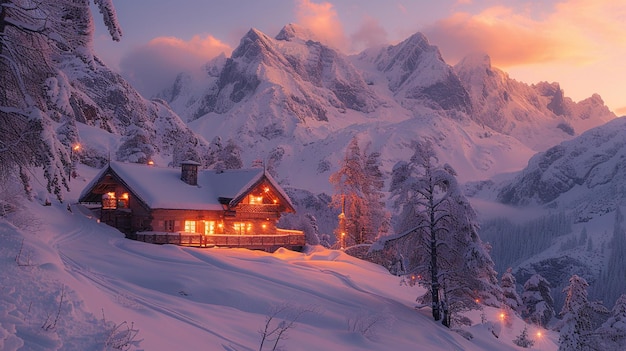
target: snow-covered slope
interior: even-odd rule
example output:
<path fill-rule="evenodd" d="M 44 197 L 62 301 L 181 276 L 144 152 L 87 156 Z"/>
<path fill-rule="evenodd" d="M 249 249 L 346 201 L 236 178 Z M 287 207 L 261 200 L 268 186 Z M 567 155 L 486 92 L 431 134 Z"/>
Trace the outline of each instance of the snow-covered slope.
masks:
<path fill-rule="evenodd" d="M 557 307 L 564 302 L 560 293 L 573 273 L 583 277 L 590 283 L 590 298 L 602 300 L 610 307 L 626 287 L 623 283 L 624 263 L 609 263 L 617 257 L 622 257 L 624 252 L 616 251 L 615 234 L 623 230 L 623 224 L 616 223 L 616 209 L 623 208 L 626 195 L 626 117 L 621 117 L 588 131 L 570 141 L 565 141 L 532 157 L 527 166 L 515 176 L 501 183 L 493 182 L 476 192 L 477 204 L 482 204 L 480 198 L 489 198 L 488 193 L 495 192 L 492 198 L 510 207 L 507 217 L 510 223 L 506 226 L 499 222 L 483 221 L 482 229 L 487 241 L 494 242 L 493 254 L 499 262 L 501 269 L 514 266 L 518 281 L 522 283 L 534 273 L 541 273 L 552 285 Z M 526 212 L 534 212 L 535 221 L 524 221 L 523 217 Z M 498 211 L 481 211 L 497 218 Z"/>
<path fill-rule="evenodd" d="M 599 215 L 614 211 L 623 201 L 626 194 L 626 166 L 624 162 L 626 158 L 626 118 L 622 117 L 588 131 L 573 140 L 566 141 L 534 156 L 522 172 L 499 192 L 498 199 L 502 202 L 517 205 L 526 205 L 535 204 L 572 211 L 577 222 L 583 222 Z"/>
<path fill-rule="evenodd" d="M 380 267 L 348 256 L 341 252 L 316 248 L 305 254 L 281 250 L 273 254 L 237 249 L 200 249 L 146 244 L 126 239 L 119 232 L 89 217 L 77 206 L 70 213 L 64 205 L 41 206 L 30 202 L 29 207 L 31 227 L 27 230 L 18 229 L 4 221 L 0 222 L 0 279 L 0 348 L 5 351 L 22 350 L 112 350 L 120 346 L 129 327 L 139 332 L 124 349 L 137 350 L 258 350 L 267 317 L 283 307 L 270 323 L 270 329 L 279 326 L 282 321 L 296 321 L 277 346 L 291 350 L 467 350 L 518 350 L 512 341 L 523 329 L 524 323 L 515 317 L 510 327 L 500 326 L 498 310 L 487 308 L 484 313 L 488 323 L 482 325 L 479 313 L 470 314 L 476 325 L 466 329 L 475 338 L 468 340 L 432 321 L 429 309 L 416 310 L 413 303 L 420 289 L 400 284 L 399 280 Z M 537 340 L 533 350 L 556 350 L 556 333 L 543 331 L 545 335 Z M 495 330 L 501 337 L 495 338 L 490 330 Z M 91 171 L 80 169 L 85 174 Z"/>

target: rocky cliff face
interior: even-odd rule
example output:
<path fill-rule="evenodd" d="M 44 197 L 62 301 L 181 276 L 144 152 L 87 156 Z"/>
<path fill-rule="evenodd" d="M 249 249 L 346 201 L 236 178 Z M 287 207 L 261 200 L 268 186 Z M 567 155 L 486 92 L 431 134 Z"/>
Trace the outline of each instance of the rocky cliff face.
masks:
<path fill-rule="evenodd" d="M 535 85 L 530 85 L 513 80 L 504 72 L 491 66 L 490 57 L 484 54 L 475 54 L 465 58 L 453 68 L 471 97 L 472 115 L 473 120 L 496 131 L 522 139 L 527 140 L 527 145 L 538 151 L 554 145 L 556 140 L 562 141 L 591 127 L 588 120 L 591 115 L 598 125 L 616 117 L 604 104 L 598 95 L 577 103 L 565 96 L 558 83 L 550 83 L 542 82 Z M 538 133 L 542 128 L 545 133 Z M 551 138 L 545 137 L 548 132 Z"/>
<path fill-rule="evenodd" d="M 418 105 L 422 105 L 438 110 L 456 110 L 464 113 L 471 114 L 472 108 L 468 93 L 453 70 L 443 59 L 437 47 L 429 44 L 427 39 L 422 33 L 416 33 L 399 44 L 376 50 L 367 50 L 358 56 L 359 60 L 368 61 L 374 64 L 377 70 L 383 73 L 388 81 L 388 88 L 401 103 L 409 108 Z"/>
<path fill-rule="evenodd" d="M 350 63 L 345 56 L 311 39 L 311 34 L 294 25 L 288 25 L 274 39 L 255 29 L 251 29 L 241 40 L 239 46 L 233 51 L 232 56 L 221 63 L 214 63 L 208 66 L 214 68 L 213 76 L 208 79 L 200 97 L 176 96 L 169 100 L 173 106 L 181 106 L 179 99 L 187 99 L 186 108 L 178 112 L 190 120 L 194 120 L 209 113 L 226 114 L 239 105 L 244 104 L 253 105 L 262 113 L 275 113 L 267 110 L 277 106 L 284 108 L 285 114 L 279 118 L 290 118 L 299 123 L 309 120 L 320 121 L 328 121 L 329 110 L 342 111 L 349 109 L 366 113 L 374 110 L 380 103 L 370 90 L 358 71 Z"/>
<path fill-rule="evenodd" d="M 598 215 L 614 211 L 626 194 L 626 163 L 626 118 L 618 118 L 606 124 L 587 131 L 577 138 L 562 143 L 534 156 L 525 169 L 499 192 L 498 199 L 506 204 L 523 205 L 536 204 L 573 210 L 577 221 L 586 221 Z"/>

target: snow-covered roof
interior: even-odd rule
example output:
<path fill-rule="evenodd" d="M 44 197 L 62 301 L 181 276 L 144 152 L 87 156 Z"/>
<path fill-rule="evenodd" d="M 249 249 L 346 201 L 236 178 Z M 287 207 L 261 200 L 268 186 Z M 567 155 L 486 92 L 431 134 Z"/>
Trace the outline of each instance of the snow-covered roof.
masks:
<path fill-rule="evenodd" d="M 111 162 L 109 166 L 101 171 L 83 191 L 80 198 L 86 197 L 105 174 L 111 170 L 122 180 L 132 193 L 148 206 L 153 209 L 223 210 L 220 198 L 229 200 L 232 206 L 239 201 L 263 179 L 267 180 L 280 194 L 293 210 L 293 206 L 287 196 L 274 180 L 260 168 L 225 170 L 218 172 L 214 170 L 198 170 L 197 185 L 190 185 L 181 180 L 181 168 L 169 168 L 130 163 Z"/>

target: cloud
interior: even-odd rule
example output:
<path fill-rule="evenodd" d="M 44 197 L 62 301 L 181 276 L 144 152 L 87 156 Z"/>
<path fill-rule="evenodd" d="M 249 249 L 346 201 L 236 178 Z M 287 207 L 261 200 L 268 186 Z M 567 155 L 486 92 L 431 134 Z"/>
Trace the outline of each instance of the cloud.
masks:
<path fill-rule="evenodd" d="M 222 53 L 229 55 L 232 50 L 231 47 L 210 35 L 202 36 L 196 35 L 191 40 L 187 41 L 174 37 L 157 37 L 146 44 L 135 48 L 122 58 L 120 62 L 121 73 L 141 94 L 149 98 L 173 82 L 176 76 L 180 72 L 199 69 L 205 63 Z"/>
<path fill-rule="evenodd" d="M 508 67 L 517 65 L 545 63 L 560 61 L 572 64 L 585 64 L 600 58 L 606 45 L 624 45 L 625 37 L 623 33 L 626 29 L 623 19 L 626 13 L 626 4 L 609 0 L 603 0 L 591 2 L 584 0 L 567 0 L 558 3 L 547 12 L 533 13 L 531 8 L 521 9 L 502 6 L 489 7 L 476 14 L 457 12 L 423 29 L 424 33 L 434 45 L 439 46 L 445 58 L 450 62 L 455 62 L 472 51 L 486 52 L 491 56 L 495 66 Z"/>
<path fill-rule="evenodd" d="M 355 32 L 350 36 L 352 44 L 352 50 L 355 50 L 377 46 L 388 42 L 387 32 L 381 25 L 378 20 L 371 17 L 366 17 Z"/>
<path fill-rule="evenodd" d="M 614 112 L 615 112 L 617 116 L 626 116 L 626 106 L 625 106 L 617 108 Z"/>
<path fill-rule="evenodd" d="M 328 2 L 323 2 L 319 4 L 314 3 L 309 0 L 299 0 L 296 9 L 296 15 L 298 24 L 310 30 L 324 43 L 333 47 L 346 50 L 349 46 L 349 42 L 346 36 L 342 25 L 338 18 L 337 13 L 332 4 Z"/>

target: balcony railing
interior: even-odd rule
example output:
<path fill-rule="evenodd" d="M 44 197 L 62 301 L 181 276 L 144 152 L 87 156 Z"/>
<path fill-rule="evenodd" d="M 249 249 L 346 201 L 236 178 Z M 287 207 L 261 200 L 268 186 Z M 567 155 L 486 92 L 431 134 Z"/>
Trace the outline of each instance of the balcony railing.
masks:
<path fill-rule="evenodd" d="M 184 246 L 201 247 L 220 247 L 239 248 L 258 249 L 273 252 L 279 247 L 283 247 L 295 250 L 300 250 L 305 244 L 305 238 L 303 232 L 294 230 L 286 230 L 278 229 L 277 234 L 271 235 L 236 235 L 216 234 L 206 235 L 195 233 L 177 232 L 179 233 L 155 232 L 139 232 L 133 235 L 134 239 L 144 242 L 156 244 L 171 244 Z"/>
<path fill-rule="evenodd" d="M 276 204 L 240 204 L 235 207 L 236 212 L 260 213 L 275 213 L 280 211 L 280 205 Z"/>

